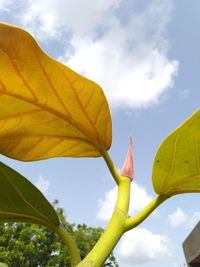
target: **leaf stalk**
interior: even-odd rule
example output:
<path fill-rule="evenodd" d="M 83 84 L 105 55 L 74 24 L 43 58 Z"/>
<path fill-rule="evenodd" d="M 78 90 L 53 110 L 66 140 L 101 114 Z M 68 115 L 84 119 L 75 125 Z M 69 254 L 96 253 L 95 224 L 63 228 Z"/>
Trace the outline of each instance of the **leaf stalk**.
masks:
<path fill-rule="evenodd" d="M 54 232 L 57 233 L 64 242 L 68 249 L 69 255 L 70 253 L 71 263 L 71 267 L 75 267 L 81 260 L 79 250 L 77 247 L 75 242 L 72 236 L 60 226 L 54 229 Z"/>
<path fill-rule="evenodd" d="M 109 170 L 117 184 L 118 186 L 119 184 L 122 179 L 121 177 L 122 177 L 119 173 L 112 160 L 110 156 L 107 151 L 103 150 L 102 152 L 101 150 L 101 153 L 106 163 Z"/>
<path fill-rule="evenodd" d="M 163 195 L 159 195 L 154 199 L 140 212 L 135 216 L 132 218 L 128 218 L 126 221 L 125 226 L 125 230 L 128 231 L 134 228 L 138 225 L 142 223 L 153 211 L 167 199 L 171 196 Z"/>

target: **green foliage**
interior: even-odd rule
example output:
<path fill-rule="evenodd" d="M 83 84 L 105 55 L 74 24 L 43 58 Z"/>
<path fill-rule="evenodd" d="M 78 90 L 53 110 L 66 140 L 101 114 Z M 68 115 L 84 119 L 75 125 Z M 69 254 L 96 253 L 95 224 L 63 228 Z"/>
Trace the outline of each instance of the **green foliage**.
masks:
<path fill-rule="evenodd" d="M 70 267 L 70 256 L 63 241 L 52 231 L 45 227 L 34 225 L 18 223 L 10 224 L 12 223 L 8 223 L 0 225 L 0 261 L 4 262 L 10 267 L 59 267 Z M 81 258 L 84 258 L 89 252 L 95 244 L 103 232 L 102 228 L 97 228 L 89 227 L 85 224 L 77 225 L 67 223 L 63 214 L 63 210 L 57 206 L 57 213 L 67 231 L 73 235 L 80 250 Z M 103 266 L 117 267 L 118 265 L 112 253 L 108 260 Z M 58 202 L 54 202 L 54 204 L 58 204 Z"/>
<path fill-rule="evenodd" d="M 41 224 L 51 228 L 54 228 L 60 225 L 57 215 L 52 206 L 43 195 L 33 184 L 20 174 L 11 168 L 0 162 L 0 182 L 1 186 L 0 201 L 0 222 L 14 222 L 21 221 L 31 223 Z"/>

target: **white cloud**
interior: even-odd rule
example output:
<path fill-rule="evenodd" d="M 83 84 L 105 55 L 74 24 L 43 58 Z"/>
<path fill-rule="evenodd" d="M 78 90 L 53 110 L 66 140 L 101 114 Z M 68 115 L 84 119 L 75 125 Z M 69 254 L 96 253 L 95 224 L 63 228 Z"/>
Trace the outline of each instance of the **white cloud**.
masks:
<path fill-rule="evenodd" d="M 133 108 L 146 107 L 159 102 L 161 95 L 173 86 L 173 81 L 178 69 L 178 61 L 169 59 L 168 54 L 170 44 L 165 35 L 167 27 L 172 15 L 173 5 L 172 1 L 156 0 L 148 1 L 143 9 L 139 11 L 135 9 L 136 2 L 133 1 L 131 16 L 122 12 L 123 7 L 127 5 L 128 1 L 122 0 L 73 0 L 75 1 L 65 0 L 52 1 L 46 0 L 29 0 L 25 2 L 23 11 L 19 13 L 19 17 L 25 27 L 30 29 L 37 37 L 43 40 L 48 39 L 57 39 L 61 37 L 67 38 L 66 43 L 67 43 L 66 52 L 60 59 L 75 70 L 94 80 L 102 86 L 112 107 L 128 107 Z"/>
<path fill-rule="evenodd" d="M 144 107 L 154 103 L 158 103 L 161 94 L 173 85 L 172 78 L 177 69 L 177 61 L 169 61 L 165 55 L 156 48 L 152 49 L 146 45 L 146 54 L 140 54 L 139 48 L 131 54 L 123 47 L 113 47 L 113 40 L 112 36 L 105 36 L 101 40 L 95 41 L 88 39 L 73 39 L 73 48 L 75 49 L 75 53 L 66 62 L 66 64 L 75 70 L 100 84 L 104 90 L 107 97 L 112 107 L 126 107 L 133 108 Z M 114 35 L 115 30 L 113 32 Z"/>
<path fill-rule="evenodd" d="M 124 235 L 121 240 L 117 252 L 119 258 L 119 262 L 123 262 L 123 267 L 126 264 L 133 266 L 133 264 L 140 264 L 151 261 L 165 258 L 171 256 L 170 243 L 168 237 L 164 235 L 155 234 L 148 230 L 144 228 L 136 228 Z"/>
<path fill-rule="evenodd" d="M 177 227 L 181 225 L 184 227 L 191 229 L 200 221 L 200 212 L 198 211 L 190 212 L 186 212 L 181 209 L 182 208 L 177 208 L 176 211 L 168 215 L 168 221 L 171 227 Z"/>
<path fill-rule="evenodd" d="M 55 1 L 43 0 L 26 0 L 24 9 L 20 15 L 22 21 L 24 25 L 30 29 L 36 35 L 41 39 L 48 38 L 57 38 L 62 30 L 64 34 L 68 31 L 72 32 L 72 34 L 85 35 L 91 34 L 95 34 L 95 30 L 102 24 L 102 20 L 106 19 L 110 10 L 115 8 L 119 6 L 120 0 L 96 0 L 92 1 L 88 0 L 59 0 Z"/>
<path fill-rule="evenodd" d="M 46 192 L 47 194 L 50 184 L 50 182 L 42 177 L 43 176 L 39 176 L 35 184 L 35 185 L 41 192 L 45 194 Z"/>
<path fill-rule="evenodd" d="M 9 9 L 9 5 L 11 4 L 12 0 L 0 0 L 0 12 L 4 11 L 8 11 Z"/>
<path fill-rule="evenodd" d="M 130 206 L 129 211 L 131 215 L 132 215 L 139 211 L 143 208 L 152 200 L 152 196 L 148 194 L 144 188 L 138 185 L 134 182 L 133 181 L 131 188 L 131 196 L 134 196 L 134 200 L 130 202 Z M 110 218 L 114 209 L 115 204 L 117 196 L 117 186 L 113 187 L 110 191 L 106 192 L 104 199 L 100 199 L 99 202 L 99 209 L 97 214 L 97 218 L 103 220 L 108 221 Z"/>
<path fill-rule="evenodd" d="M 169 215 L 168 214 L 168 219 L 169 223 L 172 227 L 176 227 L 180 225 L 185 223 L 187 221 L 188 217 L 188 216 L 182 209 L 178 208 L 177 207 L 176 211 Z"/>

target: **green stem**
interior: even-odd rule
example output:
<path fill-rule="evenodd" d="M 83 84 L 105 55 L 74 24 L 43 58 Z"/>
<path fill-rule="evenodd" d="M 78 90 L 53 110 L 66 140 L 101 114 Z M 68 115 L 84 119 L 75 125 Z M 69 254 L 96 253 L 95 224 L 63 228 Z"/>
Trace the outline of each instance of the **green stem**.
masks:
<path fill-rule="evenodd" d="M 135 227 L 141 223 L 162 203 L 171 196 L 159 195 L 146 206 L 142 211 L 138 213 L 135 217 L 127 219 L 126 222 L 125 227 L 126 231 L 133 229 Z"/>
<path fill-rule="evenodd" d="M 130 197 L 130 184 L 131 182 L 129 178 L 121 176 L 118 189 L 118 195 L 116 205 L 111 219 L 104 233 L 91 251 L 84 260 L 79 263 L 77 267 L 98 267 L 102 266 L 112 251 L 123 234 L 125 230 L 125 222 L 126 222 L 129 205 Z"/>
<path fill-rule="evenodd" d="M 55 232 L 61 237 L 68 249 L 69 255 L 70 253 L 71 263 L 71 267 L 75 267 L 81 260 L 79 250 L 77 247 L 75 242 L 72 236 L 66 231 L 63 228 L 59 227 L 55 229 L 54 228 L 54 233 Z"/>
<path fill-rule="evenodd" d="M 110 156 L 107 151 L 102 150 L 101 153 L 111 173 L 117 184 L 119 185 L 121 178 L 121 177 L 110 157 Z"/>

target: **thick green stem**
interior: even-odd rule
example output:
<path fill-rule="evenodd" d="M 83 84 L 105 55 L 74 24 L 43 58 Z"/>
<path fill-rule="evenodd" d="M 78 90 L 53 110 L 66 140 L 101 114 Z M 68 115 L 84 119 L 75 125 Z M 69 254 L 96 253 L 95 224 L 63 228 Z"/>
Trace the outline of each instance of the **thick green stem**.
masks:
<path fill-rule="evenodd" d="M 138 213 L 135 217 L 127 219 L 126 222 L 125 226 L 126 230 L 127 231 L 132 229 L 144 221 L 157 207 L 167 199 L 170 197 L 168 196 L 164 196 L 158 196 L 147 205 L 142 211 Z"/>
<path fill-rule="evenodd" d="M 71 267 L 75 267 L 81 260 L 79 251 L 73 238 L 69 233 L 62 228 L 61 227 L 57 227 L 59 228 L 54 229 L 54 233 L 55 232 L 61 237 L 68 249 L 69 255 L 70 253 L 71 263 Z"/>
<path fill-rule="evenodd" d="M 131 182 L 129 178 L 121 176 L 118 189 L 118 195 L 116 205 L 111 219 L 104 233 L 91 251 L 84 260 L 79 263 L 77 267 L 98 267 L 102 266 L 114 248 L 121 237 L 125 230 L 125 224 L 127 217 L 129 205 L 130 197 L 130 184 Z"/>

